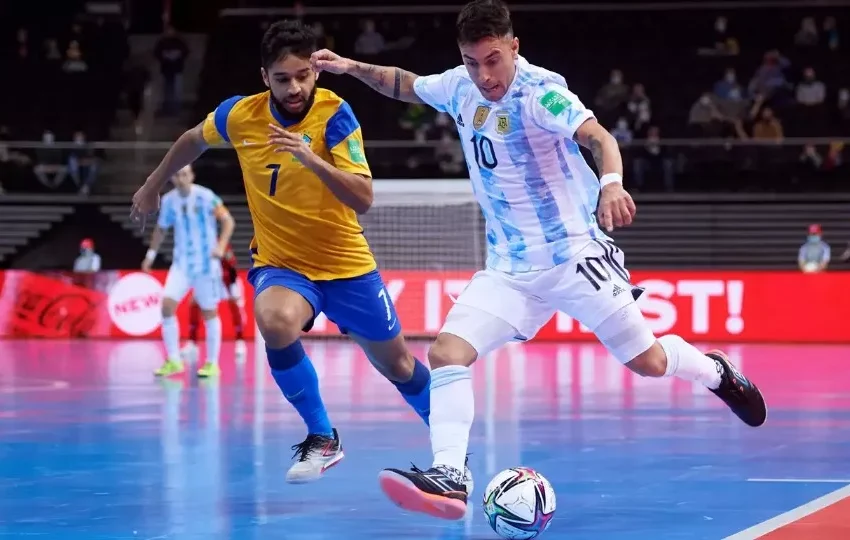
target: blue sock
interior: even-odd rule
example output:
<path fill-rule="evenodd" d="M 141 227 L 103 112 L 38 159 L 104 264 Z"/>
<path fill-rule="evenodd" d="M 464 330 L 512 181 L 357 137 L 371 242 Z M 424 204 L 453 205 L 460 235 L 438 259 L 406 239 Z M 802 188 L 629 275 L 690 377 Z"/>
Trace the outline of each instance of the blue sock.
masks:
<path fill-rule="evenodd" d="M 423 420 L 429 426 L 430 404 L 430 384 L 431 378 L 429 369 L 416 358 L 413 374 L 410 380 L 404 383 L 393 382 L 405 400 Z"/>
<path fill-rule="evenodd" d="M 274 349 L 266 348 L 267 356 L 272 375 L 284 396 L 295 408 L 304 421 L 310 434 L 317 434 L 332 437 L 332 426 L 320 394 L 318 376 L 299 339 L 292 344 L 282 349 Z"/>

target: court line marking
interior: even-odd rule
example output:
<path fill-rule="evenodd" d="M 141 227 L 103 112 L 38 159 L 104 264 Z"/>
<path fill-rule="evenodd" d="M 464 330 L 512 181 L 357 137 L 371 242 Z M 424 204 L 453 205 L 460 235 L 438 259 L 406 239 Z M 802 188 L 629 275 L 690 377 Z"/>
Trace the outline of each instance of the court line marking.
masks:
<path fill-rule="evenodd" d="M 722 540 L 755 540 L 767 534 L 804 518 L 816 512 L 841 501 L 846 498 L 850 497 L 850 484 L 782 514 L 727 537 Z"/>
<path fill-rule="evenodd" d="M 830 483 L 850 485 L 850 479 L 840 479 L 818 478 L 748 478 L 746 482 L 767 483 Z"/>

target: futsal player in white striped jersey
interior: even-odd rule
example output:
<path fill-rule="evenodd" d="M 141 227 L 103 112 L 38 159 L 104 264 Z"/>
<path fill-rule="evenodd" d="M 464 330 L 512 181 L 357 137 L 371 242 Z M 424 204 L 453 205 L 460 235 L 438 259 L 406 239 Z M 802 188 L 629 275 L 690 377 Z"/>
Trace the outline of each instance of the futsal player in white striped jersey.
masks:
<path fill-rule="evenodd" d="M 224 296 L 221 259 L 225 254 L 235 226 L 234 220 L 219 197 L 210 189 L 194 184 L 194 174 L 190 165 L 179 171 L 172 180 L 175 188 L 163 196 L 157 225 L 152 234 L 150 247 L 142 264 L 142 270 L 149 271 L 167 230 L 174 229 L 174 243 L 172 264 L 167 275 L 162 306 L 162 336 L 166 353 L 165 363 L 154 372 L 158 376 L 169 376 L 181 373 L 185 370 L 180 354 L 180 334 L 179 323 L 175 314 L 178 306 L 191 289 L 204 319 L 206 339 L 206 362 L 196 371 L 199 377 L 217 376 L 220 372 L 218 361 L 222 338 L 221 322 L 218 315 L 218 305 Z"/>
<path fill-rule="evenodd" d="M 383 470 L 379 477 L 382 489 L 393 502 L 404 508 L 447 519 L 460 519 L 465 514 L 467 498 L 461 478 L 474 412 L 470 365 L 479 357 L 513 340 L 529 340 L 558 311 L 563 311 L 592 330 L 613 356 L 639 375 L 653 377 L 675 376 L 704 384 L 750 426 L 760 426 L 766 419 L 766 408 L 759 390 L 718 351 L 704 354 L 678 336 L 669 335 L 656 339 L 636 305 L 621 251 L 604 231 L 630 224 L 635 213 L 634 203 L 622 186 L 622 161 L 617 143 L 557 74 L 531 64 L 519 56 L 508 9 L 500 0 L 476 0 L 463 7 L 457 21 L 457 39 L 464 65 L 437 75 L 421 77 L 398 68 L 370 65 L 346 59 L 324 49 L 312 56 L 315 70 L 352 75 L 386 96 L 413 103 L 425 103 L 455 119 L 469 170 L 473 190 L 485 217 L 488 246 L 486 269 L 477 273 L 456 301 L 428 354 L 432 372 L 430 429 L 434 460 L 429 470 Z M 600 173 L 599 179 L 581 156 L 579 145 L 590 149 Z"/>

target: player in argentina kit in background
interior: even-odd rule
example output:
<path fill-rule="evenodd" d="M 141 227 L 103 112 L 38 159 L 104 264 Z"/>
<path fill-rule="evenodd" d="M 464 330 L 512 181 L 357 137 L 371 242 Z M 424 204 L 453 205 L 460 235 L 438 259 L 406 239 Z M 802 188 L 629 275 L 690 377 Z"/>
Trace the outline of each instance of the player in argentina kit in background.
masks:
<path fill-rule="evenodd" d="M 320 395 L 318 376 L 299 338 L 321 312 L 362 347 L 369 361 L 397 387 L 403 398 L 427 424 L 430 412 L 430 372 L 407 348 L 392 301 L 385 287 L 356 215 L 369 210 L 373 198 L 371 173 L 364 152 L 361 128 L 350 106 L 334 92 L 316 86 L 317 75 L 310 65 L 310 55 L 317 50 L 314 32 L 299 21 L 284 21 L 271 25 L 262 39 L 260 71 L 268 91 L 250 96 L 225 99 L 202 123 L 183 134 L 133 199 L 133 214 L 138 217 L 155 211 L 160 187 L 172 171 L 198 158 L 210 144 L 231 143 L 239 158 L 255 234 L 251 244 L 254 262 L 248 277 L 254 288 L 256 321 L 266 345 L 267 358 L 273 376 L 285 398 L 297 410 L 307 427 L 306 439 L 293 447 L 296 461 L 285 476 L 290 483 L 314 482 L 343 458 L 343 448 Z M 471 488 L 471 479 L 467 474 L 462 483 Z"/>
<path fill-rule="evenodd" d="M 218 196 L 208 188 L 194 184 L 194 174 L 190 166 L 184 166 L 173 177 L 174 188 L 164 196 L 157 225 L 152 234 L 150 247 L 142 264 L 143 271 L 149 271 L 168 229 L 174 229 L 174 243 L 172 263 L 166 279 L 162 309 L 162 337 L 166 352 L 165 363 L 154 373 L 158 376 L 169 376 L 181 373 L 185 370 L 180 354 L 180 330 L 175 311 L 190 289 L 201 310 L 206 332 L 206 362 L 196 371 L 199 377 L 217 376 L 220 372 L 218 361 L 222 337 L 218 308 L 223 292 L 220 258 L 224 256 L 236 223 Z"/>
<path fill-rule="evenodd" d="M 734 368 L 722 352 L 703 353 L 677 336 L 669 335 L 656 339 L 635 302 L 621 251 L 603 231 L 630 224 L 636 207 L 622 185 L 622 162 L 617 142 L 582 104 L 560 75 L 533 65 L 521 57 L 507 6 L 498 0 L 474 0 L 461 9 L 456 29 L 463 65 L 437 75 L 421 77 L 398 68 L 370 65 L 346 59 L 324 49 L 312 56 L 316 70 L 352 75 L 386 96 L 413 103 L 425 103 L 454 118 L 469 168 L 473 190 L 485 217 L 488 246 L 486 269 L 477 273 L 455 303 L 428 354 L 431 367 L 431 440 L 434 459 L 429 470 L 384 470 L 379 477 L 382 489 L 391 500 L 403 508 L 447 519 L 459 519 L 465 515 L 467 495 L 460 480 L 474 414 L 472 383 L 469 366 L 478 358 L 514 339 L 530 339 L 559 310 L 591 329 L 612 355 L 637 374 L 649 377 L 675 376 L 706 385 L 748 425 L 759 426 L 766 420 L 766 408 L 759 390 Z M 580 153 L 579 144 L 591 150 L 601 177 L 597 178 Z"/>
<path fill-rule="evenodd" d="M 238 261 L 232 248 L 229 244 L 221 261 L 224 296 L 230 311 L 231 321 L 235 333 L 234 355 L 238 362 L 244 361 L 247 353 L 247 349 L 244 339 L 244 322 L 246 318 L 244 307 L 244 288 L 238 276 Z M 197 357 L 198 353 L 197 340 L 202 317 L 201 310 L 193 296 L 190 307 L 189 320 L 189 336 L 180 351 L 181 358 L 192 363 Z"/>

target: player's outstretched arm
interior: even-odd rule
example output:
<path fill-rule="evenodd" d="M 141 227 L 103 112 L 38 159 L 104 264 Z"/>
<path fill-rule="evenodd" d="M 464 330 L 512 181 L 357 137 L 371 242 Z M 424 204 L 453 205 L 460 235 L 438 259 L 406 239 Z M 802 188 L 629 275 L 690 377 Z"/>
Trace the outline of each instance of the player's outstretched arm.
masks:
<path fill-rule="evenodd" d="M 155 170 L 151 173 L 143 185 L 134 195 L 132 199 L 131 219 L 142 221 L 143 227 L 146 217 L 156 212 L 159 206 L 159 193 L 165 185 L 179 170 L 192 163 L 206 150 L 207 146 L 203 133 L 203 122 L 183 133 L 171 147 Z"/>
<path fill-rule="evenodd" d="M 397 67 L 380 66 L 357 61 L 339 56 L 326 48 L 314 53 L 311 57 L 311 62 L 317 72 L 325 71 L 336 74 L 346 74 L 351 75 L 385 96 L 398 100 L 410 103 L 423 103 L 414 90 L 414 83 L 419 76 Z"/>

